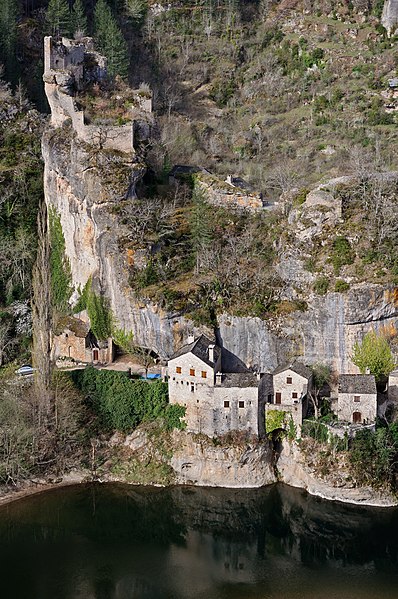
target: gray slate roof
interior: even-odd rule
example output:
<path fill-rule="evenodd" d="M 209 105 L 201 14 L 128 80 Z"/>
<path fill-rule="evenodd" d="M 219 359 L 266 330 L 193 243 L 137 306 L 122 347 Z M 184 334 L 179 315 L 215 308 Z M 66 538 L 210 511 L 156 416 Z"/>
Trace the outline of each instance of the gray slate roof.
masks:
<path fill-rule="evenodd" d="M 204 335 L 202 335 L 193 342 L 182 347 L 175 353 L 174 353 L 170 359 L 171 360 L 186 354 L 191 353 L 208 365 L 213 368 L 214 364 L 208 360 L 208 351 L 209 345 L 215 345 L 214 350 L 214 356 L 216 363 L 221 353 L 221 349 L 213 342 Z"/>
<path fill-rule="evenodd" d="M 241 373 L 226 373 L 222 375 L 222 379 L 221 386 L 228 388 L 237 388 L 258 387 L 260 381 L 257 378 L 256 374 L 249 372 L 245 372 Z"/>
<path fill-rule="evenodd" d="M 296 373 L 297 374 L 304 377 L 308 379 L 312 376 L 312 372 L 310 368 L 307 367 L 303 364 L 299 362 L 295 362 L 292 364 L 286 364 L 282 366 L 276 368 L 273 373 L 275 375 L 289 369 Z"/>
<path fill-rule="evenodd" d="M 339 385 L 338 389 L 339 393 L 377 394 L 375 393 L 377 392 L 375 378 L 373 375 L 353 374 L 343 374 L 339 376 Z"/>

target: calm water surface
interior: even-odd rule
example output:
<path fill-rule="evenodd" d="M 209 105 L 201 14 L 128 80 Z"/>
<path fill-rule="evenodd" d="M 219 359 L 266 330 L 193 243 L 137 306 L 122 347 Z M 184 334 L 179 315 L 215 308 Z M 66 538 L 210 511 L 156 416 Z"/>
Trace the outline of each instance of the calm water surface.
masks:
<path fill-rule="evenodd" d="M 152 489 L 118 485 L 89 485 L 62 489 L 31 497 L 0 508 L 0 599 L 160 599 L 164 598 L 235 599 L 398 599 L 398 510 L 368 509 L 328 502 L 311 497 L 302 491 L 279 485 L 259 490 L 231 490 L 188 488 Z"/>

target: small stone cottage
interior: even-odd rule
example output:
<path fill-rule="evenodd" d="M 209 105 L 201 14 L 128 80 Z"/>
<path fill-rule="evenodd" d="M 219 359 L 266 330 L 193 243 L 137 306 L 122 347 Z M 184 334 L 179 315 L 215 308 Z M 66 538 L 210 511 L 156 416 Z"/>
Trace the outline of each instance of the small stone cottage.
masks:
<path fill-rule="evenodd" d="M 272 391 L 267 395 L 267 399 L 265 407 L 265 411 L 276 410 L 280 410 L 291 414 L 295 426 L 298 434 L 300 434 L 302 422 L 307 413 L 308 405 L 308 394 L 312 389 L 312 373 L 310 369 L 300 362 L 295 362 L 292 364 L 279 367 L 273 372 L 272 379 Z"/>
<path fill-rule="evenodd" d="M 104 364 L 113 362 L 114 356 L 114 346 L 111 338 L 100 342 L 91 331 L 88 319 L 67 316 L 60 320 L 53 337 L 52 352 L 52 356 L 54 360 L 62 363 L 75 362 L 79 362 L 87 364 L 95 364 L 99 363 Z"/>
<path fill-rule="evenodd" d="M 355 424 L 374 424 L 377 413 L 377 392 L 375 378 L 373 375 L 365 374 L 341 374 L 339 378 L 338 392 L 337 413 L 338 420 Z"/>
<path fill-rule="evenodd" d="M 222 373 L 221 362 L 221 348 L 203 335 L 195 340 L 192 339 L 172 356 L 168 363 L 169 403 L 178 403 L 186 407 L 185 418 L 188 430 L 195 433 L 203 433 L 211 437 L 224 434 L 232 430 L 244 431 L 259 436 L 264 435 L 264 407 L 266 394 L 272 390 L 271 375 L 261 375 L 249 372 Z"/>

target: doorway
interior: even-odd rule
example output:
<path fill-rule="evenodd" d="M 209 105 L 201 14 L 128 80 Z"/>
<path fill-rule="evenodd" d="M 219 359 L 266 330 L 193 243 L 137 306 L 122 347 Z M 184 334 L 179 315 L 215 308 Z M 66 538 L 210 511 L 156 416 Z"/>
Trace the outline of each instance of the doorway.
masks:
<path fill-rule="evenodd" d="M 353 415 L 353 423 L 356 424 L 361 424 L 362 420 L 362 416 L 360 412 L 354 412 Z"/>

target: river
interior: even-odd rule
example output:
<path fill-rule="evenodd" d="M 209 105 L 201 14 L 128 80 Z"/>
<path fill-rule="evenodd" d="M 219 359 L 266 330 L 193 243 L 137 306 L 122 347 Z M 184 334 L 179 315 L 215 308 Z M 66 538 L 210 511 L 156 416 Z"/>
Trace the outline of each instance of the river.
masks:
<path fill-rule="evenodd" d="M 273 599 L 398 599 L 398 509 L 374 509 L 329 502 L 309 496 L 306 492 L 281 485 L 254 490 L 207 489 L 187 487 L 147 488 L 116 484 L 94 484 L 62 488 L 16 501 L 0 507 L 0 559 L 1 569 L 0 598 L 8 599 Z"/>

